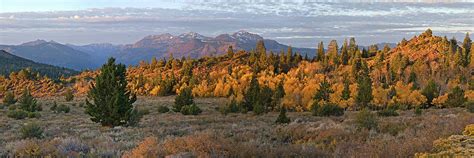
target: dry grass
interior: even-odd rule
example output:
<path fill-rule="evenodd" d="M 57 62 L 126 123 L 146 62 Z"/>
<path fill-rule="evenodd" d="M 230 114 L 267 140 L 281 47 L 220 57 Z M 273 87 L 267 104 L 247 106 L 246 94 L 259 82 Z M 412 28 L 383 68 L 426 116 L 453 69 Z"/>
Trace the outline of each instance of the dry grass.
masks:
<path fill-rule="evenodd" d="M 468 112 L 464 109 L 457 108 L 449 109 L 430 109 L 423 112 L 422 116 L 417 116 L 411 111 L 400 112 L 400 116 L 379 118 L 379 130 L 359 130 L 354 124 L 356 112 L 348 112 L 342 117 L 315 117 L 307 112 L 289 112 L 288 116 L 294 121 L 289 124 L 279 125 L 274 123 L 279 113 L 274 112 L 259 116 L 251 114 L 229 114 L 225 117 L 216 110 L 219 105 L 225 104 L 226 100 L 221 98 L 199 98 L 195 101 L 203 110 L 203 114 L 196 116 L 187 116 L 171 112 L 162 114 L 158 113 L 158 107 L 162 105 L 171 107 L 174 101 L 174 97 L 140 97 L 136 104 L 141 109 L 145 109 L 151 112 L 141 120 L 139 127 L 133 128 L 120 127 L 116 128 L 106 128 L 90 121 L 83 108 L 79 106 L 83 98 L 68 103 L 62 98 L 42 98 L 38 100 L 43 106 L 41 117 L 36 119 L 14 120 L 6 116 L 7 109 L 0 109 L 0 155 L 20 155 L 33 156 L 37 155 L 68 156 L 76 157 L 81 155 L 94 156 L 108 156 L 119 157 L 128 151 L 129 156 L 138 155 L 156 154 L 162 156 L 187 153 L 201 157 L 249 157 L 253 156 L 268 157 L 410 157 L 419 152 L 429 152 L 433 150 L 433 140 L 455 134 L 461 134 L 465 125 L 474 123 L 474 114 Z M 44 138 L 39 140 L 22 140 L 19 131 L 22 125 L 31 121 L 39 122 L 44 130 Z M 71 113 L 55 113 L 48 110 L 54 100 L 61 104 L 67 104 L 71 106 Z"/>

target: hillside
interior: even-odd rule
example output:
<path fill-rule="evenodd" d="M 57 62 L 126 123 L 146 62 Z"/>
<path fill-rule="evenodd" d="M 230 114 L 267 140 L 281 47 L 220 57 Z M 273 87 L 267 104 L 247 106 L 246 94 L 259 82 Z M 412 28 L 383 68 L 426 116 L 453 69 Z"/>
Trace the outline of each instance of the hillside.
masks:
<path fill-rule="evenodd" d="M 41 75 L 45 75 L 51 78 L 57 78 L 62 76 L 66 76 L 66 77 L 74 75 L 76 75 L 78 72 L 70 69 L 62 68 L 45 64 L 36 63 L 36 62 L 13 55 L 3 50 L 0 50 L 0 75 L 8 76 L 11 72 L 17 72 L 24 69 L 30 69 L 34 72 L 38 72 Z"/>
<path fill-rule="evenodd" d="M 96 67 L 98 66 L 98 63 L 93 63 L 91 59 L 94 58 L 89 55 L 83 52 L 74 49 L 65 45 L 52 41 L 48 42 L 43 40 L 38 40 L 16 45 L 0 45 L 0 49 L 9 52 L 14 55 L 40 63 L 43 63 L 63 67 L 79 70 Z"/>
<path fill-rule="evenodd" d="M 278 84 L 282 83 L 286 94 L 281 103 L 292 110 L 303 111 L 310 110 L 313 102 L 313 97 L 319 87 L 319 83 L 326 79 L 330 82 L 334 93 L 330 97 L 330 101 L 349 109 L 357 108 L 356 97 L 358 93 L 359 76 L 369 73 L 371 85 L 370 94 L 374 95 L 370 102 L 370 104 L 379 108 L 391 105 L 416 106 L 423 106 L 430 102 L 421 93 L 431 79 L 436 84 L 439 95 L 434 98 L 433 102 L 438 106 L 443 106 L 447 96 L 454 87 L 458 86 L 464 90 L 467 96 L 473 95 L 474 79 L 471 73 L 474 63 L 470 60 L 464 61 L 471 53 L 448 52 L 443 39 L 426 32 L 407 41 L 402 41 L 393 49 L 387 48 L 368 51 L 358 49 L 357 44 L 343 45 L 341 49 L 324 49 L 325 56 L 320 59 L 305 59 L 300 55 L 288 49 L 282 54 L 263 54 L 269 51 L 265 42 L 263 46 L 255 46 L 257 51 L 234 51 L 233 53 L 193 59 L 172 58 L 167 60 L 150 58 L 137 66 L 129 67 L 128 72 L 129 87 L 134 93 L 144 96 L 157 96 L 177 94 L 184 86 L 191 86 L 195 97 L 229 97 L 241 102 L 254 72 L 260 84 L 274 90 Z M 79 96 L 86 93 L 97 71 L 88 71 L 73 77 L 64 82 L 71 83 L 63 86 L 73 86 Z M 349 92 L 349 98 L 342 98 L 343 92 Z M 465 46 L 449 44 L 457 49 L 464 47 Z M 138 47 L 145 47 L 147 42 L 143 41 Z M 198 38 L 205 39 L 204 37 L 194 36 Z M 58 95 L 54 93 L 50 95 Z"/>

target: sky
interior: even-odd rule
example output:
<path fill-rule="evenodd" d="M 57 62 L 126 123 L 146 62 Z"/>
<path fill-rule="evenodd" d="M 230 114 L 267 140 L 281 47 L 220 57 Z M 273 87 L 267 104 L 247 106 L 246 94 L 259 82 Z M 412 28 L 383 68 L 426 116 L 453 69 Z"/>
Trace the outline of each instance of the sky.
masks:
<path fill-rule="evenodd" d="M 237 31 L 243 30 L 259 34 L 265 38 L 277 40 L 282 43 L 298 47 L 315 47 L 320 40 L 326 43 L 333 39 L 338 40 L 340 44 L 346 38 L 355 37 L 359 44 L 366 45 L 384 42 L 396 43 L 403 38 L 411 38 L 430 27 L 436 35 L 452 37 L 462 40 L 467 32 L 474 32 L 474 0 L 451 0 L 447 1 L 437 0 L 360 0 L 356 1 L 342 0 L 319 1 L 303 0 L 192 0 L 0 0 L 0 44 L 19 44 L 37 39 L 52 40 L 62 43 L 76 44 L 80 45 L 94 43 L 130 44 L 135 42 L 148 35 L 168 33 L 177 35 L 188 32 L 195 32 L 211 37 L 226 33 L 232 34 Z"/>

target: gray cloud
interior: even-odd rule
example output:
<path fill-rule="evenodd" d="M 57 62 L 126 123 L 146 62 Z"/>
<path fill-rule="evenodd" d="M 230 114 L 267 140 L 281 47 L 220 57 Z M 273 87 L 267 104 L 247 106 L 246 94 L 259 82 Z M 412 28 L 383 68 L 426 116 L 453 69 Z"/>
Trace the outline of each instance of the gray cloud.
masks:
<path fill-rule="evenodd" d="M 260 34 L 266 38 L 271 38 L 283 43 L 301 47 L 315 47 L 316 43 L 321 40 L 327 42 L 333 38 L 341 42 L 345 38 L 353 36 L 362 44 L 366 45 L 378 42 L 397 42 L 403 38 L 408 38 L 428 28 L 432 28 L 436 34 L 456 37 L 461 40 L 465 33 L 474 31 L 474 3 L 320 3 L 304 1 L 291 2 L 283 1 L 250 2 L 234 1 L 227 2 L 211 1 L 193 1 L 172 9 L 160 8 L 107 8 L 70 11 L 30 12 L 6 13 L 0 13 L 0 43 L 7 44 L 16 44 L 36 39 L 54 40 L 59 42 L 79 44 L 98 43 L 108 42 L 117 44 L 132 43 L 147 35 L 166 33 L 178 34 L 191 31 L 210 36 L 244 30 Z"/>

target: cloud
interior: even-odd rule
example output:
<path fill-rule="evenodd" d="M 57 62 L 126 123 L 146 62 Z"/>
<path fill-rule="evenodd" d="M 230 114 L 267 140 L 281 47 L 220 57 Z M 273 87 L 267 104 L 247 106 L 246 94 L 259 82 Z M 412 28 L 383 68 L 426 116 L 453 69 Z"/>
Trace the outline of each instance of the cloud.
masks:
<path fill-rule="evenodd" d="M 440 4 L 424 3 L 416 3 L 408 5 L 404 3 L 313 3 L 306 1 L 291 2 L 285 1 L 244 2 L 238 1 L 194 1 L 170 7 L 152 8 L 101 8 L 67 11 L 0 13 L 0 43 L 16 44 L 39 38 L 77 44 L 100 43 L 108 42 L 121 44 L 134 42 L 147 35 L 166 33 L 178 34 L 193 31 L 209 36 L 214 36 L 224 33 L 230 33 L 240 30 L 246 30 L 260 34 L 267 38 L 272 38 L 284 43 L 300 47 L 312 47 L 320 40 L 327 41 L 334 39 L 340 41 L 347 37 L 354 36 L 358 39 L 358 42 L 365 45 L 377 42 L 396 42 L 415 33 L 419 33 L 429 27 L 436 33 L 451 36 L 458 36 L 462 38 L 465 32 L 473 32 L 474 24 L 474 3 L 444 3 Z"/>

